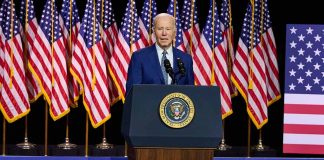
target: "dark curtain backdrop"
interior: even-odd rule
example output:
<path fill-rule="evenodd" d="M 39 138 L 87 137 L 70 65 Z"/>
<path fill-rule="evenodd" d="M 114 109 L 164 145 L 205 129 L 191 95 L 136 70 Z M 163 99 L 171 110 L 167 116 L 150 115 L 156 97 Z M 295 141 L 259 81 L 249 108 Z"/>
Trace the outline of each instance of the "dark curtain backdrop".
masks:
<path fill-rule="evenodd" d="M 278 55 L 281 91 L 283 94 L 284 77 L 285 39 L 286 24 L 292 23 L 305 24 L 303 23 L 314 24 L 319 24 L 324 23 L 324 17 L 321 13 L 322 9 L 321 0 L 298 1 L 290 0 L 281 1 L 275 0 L 269 0 L 270 13 L 273 24 L 273 30 L 275 35 Z M 232 146 L 247 146 L 248 118 L 244 101 L 240 95 L 233 99 L 233 107 L 234 113 L 225 120 L 225 133 L 226 143 Z M 268 108 L 269 121 L 262 129 L 262 134 L 263 144 L 269 146 L 277 151 L 279 156 L 290 156 L 281 154 L 282 150 L 283 114 L 283 95 L 281 99 Z M 44 144 L 44 111 L 45 105 L 42 97 L 31 105 L 31 111 L 28 117 L 29 138 L 31 142 L 38 144 Z M 83 145 L 85 141 L 85 111 L 81 101 L 79 101 L 79 107 L 72 109 L 69 115 L 70 129 L 70 139 L 72 143 Z M 117 144 L 124 144 L 124 140 L 120 133 L 120 128 L 122 108 L 122 103 L 120 102 L 111 107 L 112 116 L 110 120 L 106 123 L 107 129 L 106 135 L 110 143 Z M 234 42 L 236 48 L 244 15 L 248 0 L 232 0 L 232 14 L 235 38 Z M 63 143 L 65 136 L 65 128 L 66 118 L 64 117 L 55 122 L 49 117 L 49 144 L 53 144 Z M 14 144 L 22 142 L 24 135 L 24 118 L 23 118 L 11 124 L 7 124 L 7 144 Z M 202 28 L 205 22 L 209 6 L 209 0 L 196 0 L 198 6 L 199 22 Z M 112 0 L 114 12 L 117 22 L 120 23 L 128 0 Z M 89 144 L 96 144 L 101 142 L 102 132 L 102 126 L 94 130 L 89 124 Z M 35 10 L 39 21 L 39 19 L 46 0 L 34 0 Z M 158 13 L 166 11 L 170 0 L 157 0 Z M 258 137 L 259 133 L 251 122 L 251 145 L 257 144 Z M 86 0 L 77 0 L 80 16 L 82 19 L 85 6 Z M 136 0 L 138 11 L 140 13 L 144 0 Z M 56 0 L 57 8 L 61 9 L 62 0 Z M 20 0 L 14 0 L 18 10 Z M 2 116 L 0 116 L 1 124 L 1 130 L 0 135 L 2 138 Z M 179 5 L 182 9 L 183 0 L 179 0 Z M 220 6 L 221 0 L 217 0 L 217 5 Z M 0 143 L 3 142 L 1 137 Z"/>

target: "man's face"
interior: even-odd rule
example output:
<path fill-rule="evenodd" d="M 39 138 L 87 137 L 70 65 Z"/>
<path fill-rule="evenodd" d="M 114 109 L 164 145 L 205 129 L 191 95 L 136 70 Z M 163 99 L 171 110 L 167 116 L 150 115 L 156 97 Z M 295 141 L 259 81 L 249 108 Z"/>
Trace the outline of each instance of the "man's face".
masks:
<path fill-rule="evenodd" d="M 162 16 L 157 18 L 156 20 L 154 30 L 157 44 L 162 48 L 165 49 L 169 48 L 171 46 L 172 42 L 175 38 L 176 32 L 175 25 L 171 17 L 166 16 Z"/>

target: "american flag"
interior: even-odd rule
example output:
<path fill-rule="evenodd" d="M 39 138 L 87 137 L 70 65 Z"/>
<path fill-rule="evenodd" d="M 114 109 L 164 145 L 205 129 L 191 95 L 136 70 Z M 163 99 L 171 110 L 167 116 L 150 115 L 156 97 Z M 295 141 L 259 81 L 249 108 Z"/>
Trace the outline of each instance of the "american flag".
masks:
<path fill-rule="evenodd" d="M 209 36 L 215 36 L 211 39 L 207 39 L 208 43 L 212 45 L 214 47 L 212 54 L 212 60 L 211 58 L 213 68 L 212 71 L 214 76 L 211 77 L 215 78 L 212 81 L 212 85 L 215 85 L 220 87 L 221 100 L 221 107 L 222 117 L 223 119 L 233 113 L 231 104 L 232 105 L 229 86 L 230 82 L 228 74 L 227 61 L 227 55 L 224 49 L 224 41 L 220 24 L 220 20 L 218 16 L 218 12 L 216 4 L 217 3 L 213 0 L 211 3 L 209 13 L 207 20 L 206 30 L 205 28 L 204 33 L 204 35 L 209 34 Z"/>
<path fill-rule="evenodd" d="M 181 22 L 177 0 L 170 0 L 169 7 L 168 5 L 167 13 L 175 17 L 176 21 L 176 29 L 177 27 L 176 38 L 174 44 L 175 48 L 177 48 L 182 51 L 185 52 L 186 52 L 186 48 L 183 41 L 183 33 L 182 29 Z"/>
<path fill-rule="evenodd" d="M 103 49 L 102 41 L 100 33 L 100 25 L 95 16 L 96 11 L 94 2 L 92 0 L 88 0 L 85 11 L 84 17 L 82 21 L 79 34 L 77 40 L 77 44 L 72 56 L 72 63 L 70 71 L 75 79 L 77 79 L 84 92 L 83 93 L 83 103 L 89 115 L 92 126 L 96 128 L 107 121 L 111 117 L 110 110 L 110 105 L 108 88 L 109 82 L 108 84 L 107 61 L 107 56 Z"/>
<path fill-rule="evenodd" d="M 181 22 L 183 29 L 183 38 L 184 44 L 186 48 L 187 53 L 193 54 L 191 53 L 196 50 L 200 37 L 200 30 L 198 22 L 198 16 L 197 12 L 196 1 L 194 0 L 184 0 L 183 5 L 181 17 Z"/>
<path fill-rule="evenodd" d="M 235 57 L 232 75 L 231 76 L 233 82 L 238 89 L 245 100 L 247 104 L 247 111 L 252 121 L 259 130 L 263 125 L 267 123 L 268 119 L 267 104 L 267 86 L 270 86 L 267 84 L 266 69 L 266 60 L 267 62 L 266 54 L 262 45 L 261 40 L 261 32 L 262 20 L 261 16 L 262 4 L 260 0 L 255 0 L 253 5 L 249 3 L 247 9 L 247 11 L 245 15 L 244 22 Z M 254 16 L 252 19 L 252 9 L 254 9 Z M 253 25 L 250 23 L 254 23 Z"/>
<path fill-rule="evenodd" d="M 186 47 L 187 53 L 193 54 L 192 55 L 193 59 L 195 84 L 200 85 L 209 85 L 210 83 L 210 78 L 206 72 L 204 72 L 212 67 L 207 68 L 199 67 L 197 66 L 202 66 L 211 65 L 210 57 L 206 56 L 203 56 L 201 52 L 197 50 L 198 45 L 200 41 L 200 31 L 198 21 L 197 9 L 195 3 L 195 1 L 189 0 L 185 0 L 184 3 L 182 11 L 181 19 L 181 23 L 183 27 L 183 36 L 184 44 Z M 207 78 L 208 80 L 204 82 L 203 78 Z M 209 64 L 207 63 L 210 62 Z"/>
<path fill-rule="evenodd" d="M 37 34 L 38 23 L 35 14 L 33 0 L 21 0 L 20 16 L 19 16 L 21 24 L 22 24 L 24 29 L 22 35 L 23 42 L 24 46 L 25 61 L 26 63 L 29 58 L 29 53 L 31 52 L 31 48 L 32 44 L 35 39 L 35 35 Z M 41 95 L 42 94 L 40 86 L 35 78 L 29 70 L 26 70 L 26 79 L 28 95 L 30 102 L 33 102 L 37 100 Z"/>
<path fill-rule="evenodd" d="M 275 102 L 281 98 L 280 88 L 279 81 L 279 71 L 278 66 L 277 55 L 275 39 L 273 32 L 272 27 L 268 5 L 268 0 L 264 0 L 264 18 L 262 39 L 261 42 L 263 43 L 263 47 L 266 53 L 265 56 L 268 59 L 264 62 L 266 62 L 267 78 L 267 83 L 268 85 L 267 90 L 267 94 L 268 106 Z"/>
<path fill-rule="evenodd" d="M 224 49 L 227 54 L 228 69 L 229 75 L 230 77 L 232 69 L 234 60 L 234 44 L 233 39 L 234 41 L 233 32 L 232 20 L 231 11 L 231 5 L 230 0 L 222 0 L 220 17 L 222 33 L 223 33 L 224 43 Z M 237 94 L 237 90 L 232 82 L 230 82 L 230 91 L 232 96 L 236 96 Z"/>
<path fill-rule="evenodd" d="M 96 1 L 97 13 L 97 18 L 99 21 L 101 25 L 101 29 L 102 41 L 105 54 L 108 56 L 106 64 L 107 63 L 109 63 L 109 59 L 111 59 L 112 58 L 113 48 L 117 38 L 118 32 L 117 25 L 113 12 L 111 0 L 98 0 Z M 122 98 L 119 94 L 117 87 L 114 82 L 110 74 L 108 74 L 109 78 L 108 77 L 109 91 L 110 99 L 111 105 L 112 105 Z"/>
<path fill-rule="evenodd" d="M 324 25 L 289 24 L 286 28 L 286 54 L 284 98 L 284 116 L 283 151 L 285 153 L 314 154 L 324 154 L 324 79 L 323 81 L 324 73 L 324 54 L 323 41 Z"/>
<path fill-rule="evenodd" d="M 62 7 L 60 15 L 60 24 L 63 30 L 63 34 L 65 45 L 67 49 L 67 60 L 68 68 L 70 68 L 71 62 L 72 54 L 75 48 L 77 37 L 80 27 L 80 20 L 78 12 L 78 9 L 75 0 L 63 0 Z M 80 87 L 77 82 L 69 72 L 67 72 L 68 79 L 69 99 L 69 104 L 72 105 L 77 105 L 77 102 L 79 98 L 80 92 Z"/>
<path fill-rule="evenodd" d="M 0 11 L 0 36 L 1 34 L 0 46 L 2 49 L 0 50 L 1 58 L 1 81 L 0 108 L 6 120 L 11 123 L 20 118 L 26 115 L 30 110 L 30 106 L 28 102 L 28 95 L 26 87 L 25 70 L 23 61 L 24 59 L 23 50 L 20 33 L 20 24 L 15 12 L 15 7 L 11 0 L 5 0 L 2 4 Z"/>
<path fill-rule="evenodd" d="M 64 44 L 63 32 L 61 29 L 59 21 L 59 15 L 55 5 L 52 0 L 48 0 L 45 5 L 35 39 L 33 43 L 28 66 L 31 71 L 38 81 L 41 86 L 43 94 L 47 103 L 49 104 L 50 110 L 50 114 L 53 120 L 57 120 L 67 114 L 70 110 L 68 104 L 69 96 L 67 82 L 68 81 L 67 74 L 66 51 L 67 53 L 66 47 Z"/>
<path fill-rule="evenodd" d="M 156 2 L 155 0 L 145 0 L 144 3 L 139 21 L 140 33 L 141 38 L 145 46 L 145 47 L 150 45 L 154 43 L 155 41 L 154 37 L 153 36 L 153 31 L 152 29 L 154 17 L 157 15 L 157 11 Z"/>
<path fill-rule="evenodd" d="M 140 38 L 140 34 L 138 17 L 135 2 L 134 0 L 129 0 L 126 9 L 125 15 L 122 21 L 121 28 L 119 31 L 117 40 L 115 44 L 113 54 L 109 64 L 109 68 L 115 83 L 117 86 L 119 91 L 122 96 L 122 100 L 125 101 L 125 93 L 126 87 L 127 73 L 128 67 L 132 53 L 139 49 L 143 47 L 142 45 L 142 41 Z"/>

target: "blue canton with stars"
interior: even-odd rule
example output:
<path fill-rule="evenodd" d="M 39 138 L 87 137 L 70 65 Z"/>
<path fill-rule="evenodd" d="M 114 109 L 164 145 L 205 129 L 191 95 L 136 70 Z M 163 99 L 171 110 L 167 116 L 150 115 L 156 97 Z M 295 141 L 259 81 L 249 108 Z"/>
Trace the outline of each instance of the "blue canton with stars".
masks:
<path fill-rule="evenodd" d="M 203 30 L 203 34 L 207 41 L 211 49 L 212 47 L 212 40 L 213 42 L 212 35 L 212 30 L 214 30 L 214 47 L 215 47 L 220 44 L 223 40 L 222 34 L 220 26 L 220 21 L 218 17 L 217 6 L 215 5 L 214 9 L 212 3 L 212 1 L 210 1 L 210 6 L 207 19 L 206 24 Z M 213 23 L 214 23 L 216 24 L 213 25 Z M 213 14 L 214 12 L 214 16 Z M 214 18 L 214 22 L 213 20 Z M 214 26 L 214 29 L 213 27 Z"/>
<path fill-rule="evenodd" d="M 152 27 L 154 17 L 157 15 L 157 11 L 156 2 L 155 0 L 150 0 L 145 0 L 142 12 L 141 11 L 141 16 L 142 22 L 143 22 L 145 27 L 148 32 L 150 31 L 150 27 Z M 150 9 L 151 8 L 151 12 L 150 14 Z M 150 1 L 151 1 L 151 4 L 150 5 Z M 151 24 L 150 22 L 151 20 Z M 149 6 L 152 5 L 150 6 L 152 7 Z"/>
<path fill-rule="evenodd" d="M 26 7 L 26 0 L 21 0 L 20 13 L 19 18 L 22 25 L 25 25 Z M 35 14 L 34 9 L 33 0 L 28 0 L 28 15 L 27 19 L 28 17 L 28 22 L 33 19 L 35 18 Z"/>
<path fill-rule="evenodd" d="M 52 43 L 54 42 L 62 36 L 61 29 L 60 29 L 58 13 L 54 2 L 53 5 L 53 10 L 54 8 L 53 17 L 52 14 L 52 1 L 50 0 L 48 0 L 45 5 L 44 8 L 41 19 L 40 24 L 40 26 L 45 36 L 50 44 L 54 44 Z M 52 18 L 54 22 L 53 25 L 54 25 L 53 42 L 52 41 Z"/>
<path fill-rule="evenodd" d="M 94 27 L 94 19 L 95 15 L 94 14 L 94 10 L 93 1 L 91 0 L 89 0 L 87 4 L 86 3 L 86 7 L 84 15 L 80 29 L 80 33 L 83 38 L 84 42 L 85 40 L 86 46 L 87 48 L 91 48 L 94 45 L 101 40 L 99 28 L 99 24 L 97 19 Z M 93 31 L 95 30 L 95 35 L 93 35 Z M 94 37 L 94 41 L 93 39 Z"/>
<path fill-rule="evenodd" d="M 185 31 L 191 28 L 191 16 L 192 12 L 191 14 L 192 6 L 192 0 L 184 0 L 183 9 L 182 7 L 181 22 L 182 26 Z M 193 17 L 194 15 L 193 20 L 194 22 L 193 23 L 194 25 L 198 23 L 197 8 L 195 4 L 195 0 L 194 2 L 194 12 Z"/>
<path fill-rule="evenodd" d="M 133 23 L 133 31 L 132 42 L 134 43 L 140 39 L 140 33 L 138 17 L 135 1 L 133 1 L 129 0 L 126 8 L 125 15 L 123 18 L 121 25 L 121 32 L 125 40 L 128 44 L 130 47 L 131 29 L 131 23 Z"/>
<path fill-rule="evenodd" d="M 70 25 L 70 8 L 71 10 L 70 4 L 70 0 L 64 0 L 62 6 L 61 14 L 64 21 L 64 23 L 65 27 L 69 30 L 71 26 Z M 79 21 L 80 23 L 80 20 L 77 7 L 75 0 L 72 0 L 72 22 L 71 20 L 72 26 L 75 26 Z"/>
<path fill-rule="evenodd" d="M 19 27 L 18 19 L 15 13 L 15 8 L 14 4 L 12 4 L 13 8 L 12 12 L 13 14 L 13 19 L 11 19 L 11 9 L 10 11 L 11 5 L 11 0 L 5 0 L 4 2 L 3 0 L 2 6 L 0 10 L 0 17 L 2 17 L 0 23 L 1 28 L 6 40 L 13 38 L 12 35 L 14 36 L 18 34 L 19 34 L 19 30 L 20 26 Z M 13 24 L 13 29 L 11 29 L 11 21 Z M 11 33 L 12 32 L 14 33 Z"/>
<path fill-rule="evenodd" d="M 102 24 L 104 30 L 105 30 L 111 26 L 115 21 L 115 18 L 113 13 L 112 4 L 111 0 L 96 0 L 96 16 L 99 21 L 100 24 Z M 103 18 L 100 17 L 104 16 L 103 17 Z M 103 3 L 103 7 L 102 5 Z"/>
<path fill-rule="evenodd" d="M 323 66 L 324 62 L 324 39 L 322 39 L 324 32 L 324 25 L 303 25 L 291 24 L 287 25 L 286 34 L 286 56 L 285 79 L 285 93 L 306 94 L 324 94 L 324 70 Z"/>
<path fill-rule="evenodd" d="M 182 43 L 183 45 L 182 29 L 181 22 L 179 14 L 179 10 L 178 5 L 176 0 L 176 6 L 174 6 L 174 0 L 171 0 L 169 4 L 169 6 L 167 10 L 167 13 L 173 16 L 174 16 L 174 7 L 176 7 L 176 14 L 175 12 L 176 24 L 177 29 L 176 38 L 175 47 L 177 47 L 181 45 Z"/>
<path fill-rule="evenodd" d="M 220 19 L 223 24 L 225 28 L 229 28 L 230 26 L 230 13 L 229 8 L 230 4 L 229 0 L 222 0 L 221 8 Z"/>

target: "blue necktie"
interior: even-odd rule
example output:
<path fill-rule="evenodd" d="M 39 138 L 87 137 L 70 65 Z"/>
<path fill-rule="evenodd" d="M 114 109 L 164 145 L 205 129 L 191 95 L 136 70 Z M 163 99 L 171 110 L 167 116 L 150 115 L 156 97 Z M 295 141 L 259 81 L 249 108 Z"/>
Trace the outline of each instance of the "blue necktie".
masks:
<path fill-rule="evenodd" d="M 168 83 L 168 73 L 167 73 L 164 65 L 164 61 L 168 58 L 166 56 L 167 52 L 164 50 L 162 53 L 161 63 L 161 67 L 163 75 L 165 82 L 166 86 Z"/>

